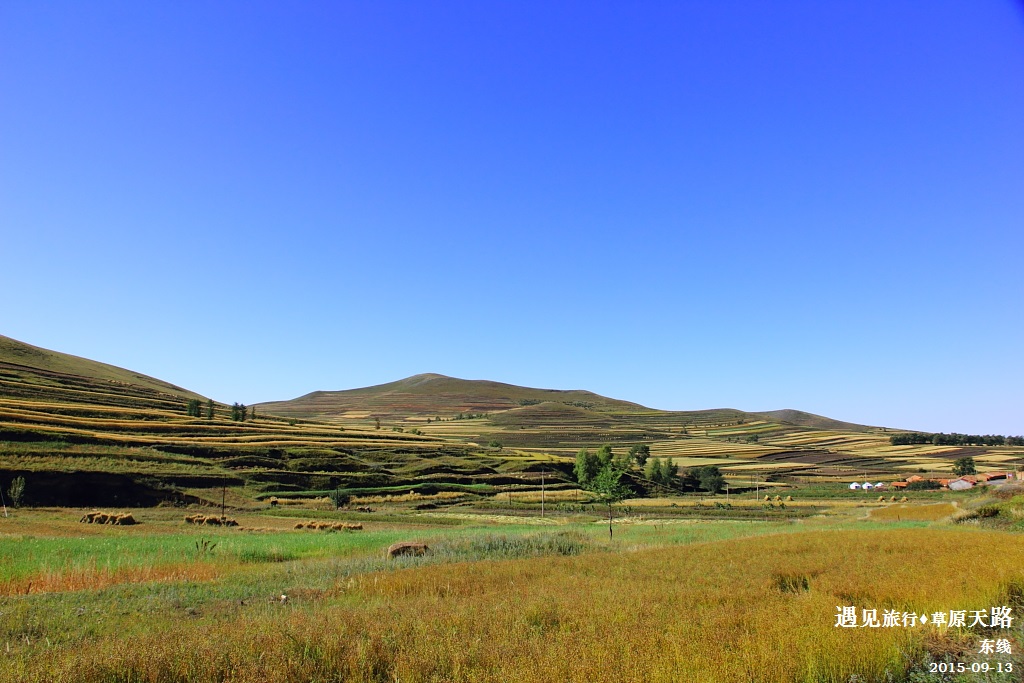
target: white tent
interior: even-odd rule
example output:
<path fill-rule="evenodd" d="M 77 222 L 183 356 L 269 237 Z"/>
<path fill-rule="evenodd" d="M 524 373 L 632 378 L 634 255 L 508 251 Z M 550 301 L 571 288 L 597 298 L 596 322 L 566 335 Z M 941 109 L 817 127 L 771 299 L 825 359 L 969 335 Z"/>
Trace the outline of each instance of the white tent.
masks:
<path fill-rule="evenodd" d="M 870 482 L 866 482 L 860 487 L 866 490 L 873 488 L 873 486 Z"/>
<path fill-rule="evenodd" d="M 874 488 L 878 489 L 883 488 L 885 488 L 885 483 L 881 482 L 874 484 Z"/>
<path fill-rule="evenodd" d="M 860 484 L 856 482 L 854 482 L 849 485 L 850 490 L 855 490 L 860 488 Z"/>

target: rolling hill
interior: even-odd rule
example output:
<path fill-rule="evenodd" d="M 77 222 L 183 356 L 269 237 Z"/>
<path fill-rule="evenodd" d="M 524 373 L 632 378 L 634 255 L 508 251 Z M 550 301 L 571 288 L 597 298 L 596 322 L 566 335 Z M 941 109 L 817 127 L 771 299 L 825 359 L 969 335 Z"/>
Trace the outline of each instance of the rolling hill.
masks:
<path fill-rule="evenodd" d="M 369 387 L 337 391 L 316 391 L 289 401 L 270 402 L 259 405 L 266 412 L 284 416 L 312 418 L 387 419 L 417 417 L 454 416 L 459 413 L 486 413 L 545 403 L 565 404 L 603 411 L 645 411 L 644 406 L 601 396 L 590 391 L 537 389 L 484 380 L 465 380 L 427 372 L 394 382 Z"/>
<path fill-rule="evenodd" d="M 21 475 L 30 481 L 28 499 L 35 504 L 154 504 L 161 501 L 216 500 L 227 487 L 239 505 L 271 497 L 314 497 L 339 487 L 366 494 L 450 491 L 484 496 L 513 487 L 528 489 L 538 486 L 541 472 L 547 472 L 549 486 L 572 486 L 572 466 L 577 449 L 610 444 L 619 451 L 641 444 L 681 467 L 716 464 L 737 488 L 755 481 L 835 481 L 851 477 L 892 478 L 910 471 L 947 471 L 958 456 L 972 455 L 983 470 L 1024 464 L 1024 447 L 963 448 L 931 445 L 891 446 L 888 431 L 791 410 L 753 413 L 732 409 L 662 411 L 580 390 L 550 390 L 425 374 L 377 386 L 341 391 L 317 391 L 290 401 L 259 404 L 244 420 L 232 419 L 231 409 L 171 383 L 131 371 L 0 337 L 0 487 Z M 188 402 L 201 403 L 200 415 L 189 415 Z"/>

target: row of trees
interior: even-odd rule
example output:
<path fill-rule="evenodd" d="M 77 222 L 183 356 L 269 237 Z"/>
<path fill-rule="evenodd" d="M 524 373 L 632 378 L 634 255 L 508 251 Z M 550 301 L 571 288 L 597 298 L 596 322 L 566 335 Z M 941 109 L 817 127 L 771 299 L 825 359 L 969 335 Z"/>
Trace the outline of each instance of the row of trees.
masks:
<path fill-rule="evenodd" d="M 890 440 L 891 445 L 910 445 L 923 444 L 965 446 L 1024 446 L 1024 436 L 980 435 L 913 432 L 891 435 Z"/>
<path fill-rule="evenodd" d="M 627 454 L 617 456 L 610 445 L 602 445 L 595 454 L 584 448 L 577 453 L 574 471 L 577 480 L 585 489 L 595 480 L 603 470 L 610 467 L 622 473 L 631 472 L 635 467 L 640 470 L 648 481 L 654 484 L 670 488 L 688 490 L 704 490 L 710 493 L 719 493 L 725 488 L 725 479 L 718 467 L 713 465 L 689 468 L 680 475 L 678 466 L 672 462 L 671 458 L 650 458 L 650 448 L 646 445 L 633 446 Z"/>
<path fill-rule="evenodd" d="M 247 418 L 252 419 L 256 419 L 256 410 L 255 406 L 249 407 L 239 403 L 234 403 L 231 407 L 231 419 L 235 421 L 240 421 L 244 422 Z M 186 412 L 189 417 L 194 417 L 199 418 L 203 417 L 203 403 L 198 399 L 190 399 L 187 403 Z M 208 399 L 205 405 L 205 415 L 206 419 L 214 419 L 214 414 L 215 405 L 212 399 Z"/>
<path fill-rule="evenodd" d="M 575 476 L 581 487 L 593 493 L 598 503 L 607 507 L 609 523 L 609 537 L 613 534 L 611 505 L 634 493 L 629 487 L 622 483 L 622 476 L 636 468 L 643 472 L 647 480 L 654 484 L 670 488 L 680 488 L 693 490 L 702 489 L 711 493 L 719 493 L 725 486 L 725 479 L 716 465 L 690 468 L 680 477 L 678 467 L 670 458 L 650 458 L 650 447 L 645 445 L 633 446 L 627 454 L 615 455 L 611 446 L 606 444 L 593 453 L 584 447 L 577 453 L 574 469 Z"/>

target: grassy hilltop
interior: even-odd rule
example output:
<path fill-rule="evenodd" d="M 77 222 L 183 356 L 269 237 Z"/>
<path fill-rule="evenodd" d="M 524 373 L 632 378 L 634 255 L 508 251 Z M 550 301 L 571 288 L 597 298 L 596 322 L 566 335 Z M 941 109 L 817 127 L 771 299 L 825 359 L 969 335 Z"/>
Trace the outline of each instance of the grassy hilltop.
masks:
<path fill-rule="evenodd" d="M 467 495 L 491 495 L 499 491 L 538 489 L 543 476 L 549 487 L 573 488 L 572 464 L 577 449 L 608 444 L 621 451 L 637 444 L 649 445 L 653 456 L 669 459 L 681 467 L 718 465 L 733 489 L 776 484 L 900 478 L 912 472 L 948 472 L 956 458 L 972 455 L 982 470 L 1015 467 L 1024 455 L 1023 447 L 892 446 L 889 430 L 847 423 L 793 410 L 754 413 L 737 410 L 662 411 L 580 390 L 536 389 L 494 382 L 424 374 L 381 385 L 344 391 L 318 391 L 290 401 L 260 404 L 243 421 L 232 418 L 232 409 L 170 383 L 127 370 L 0 337 L 0 484 L 31 473 L 30 497 L 37 503 L 91 505 L 110 499 L 141 505 L 169 499 L 215 499 L 226 486 L 239 501 L 279 497 L 316 497 L 341 486 L 359 494 L 462 492 Z M 187 414 L 190 400 L 199 406 L 198 414 Z"/>
<path fill-rule="evenodd" d="M 378 421 L 393 429 L 416 429 L 424 434 L 480 446 L 494 443 L 526 453 L 545 454 L 568 460 L 581 448 L 607 443 L 623 448 L 642 443 L 650 446 L 653 456 L 671 458 L 680 466 L 717 465 L 740 487 L 756 477 L 816 479 L 892 478 L 923 470 L 929 472 L 948 472 L 957 458 L 972 455 L 983 469 L 1001 469 L 1024 456 L 1024 448 L 951 447 L 930 445 L 893 446 L 888 439 L 897 430 L 854 424 L 796 410 L 749 412 L 733 409 L 690 411 L 663 411 L 578 390 L 536 389 L 488 381 L 459 379 L 436 374 L 424 374 L 385 384 L 345 391 L 317 391 L 289 401 L 261 404 L 261 410 L 291 417 L 322 420 L 358 428 Z"/>

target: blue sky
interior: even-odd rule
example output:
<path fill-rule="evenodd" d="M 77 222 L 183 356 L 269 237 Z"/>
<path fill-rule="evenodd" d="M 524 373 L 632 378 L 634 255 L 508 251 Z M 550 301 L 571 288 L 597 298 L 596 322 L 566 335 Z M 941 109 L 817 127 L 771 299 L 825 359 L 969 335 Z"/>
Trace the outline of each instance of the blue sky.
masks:
<path fill-rule="evenodd" d="M 582 388 L 664 409 L 801 409 L 855 422 L 938 431 L 1024 434 L 1024 283 L 1024 8 L 1012 1 L 886 2 L 685 2 L 41 3 L 17 1 L 0 4 L 0 334 L 148 373 L 224 401 L 255 402 L 380 383 L 425 371 L 551 388 Z"/>

